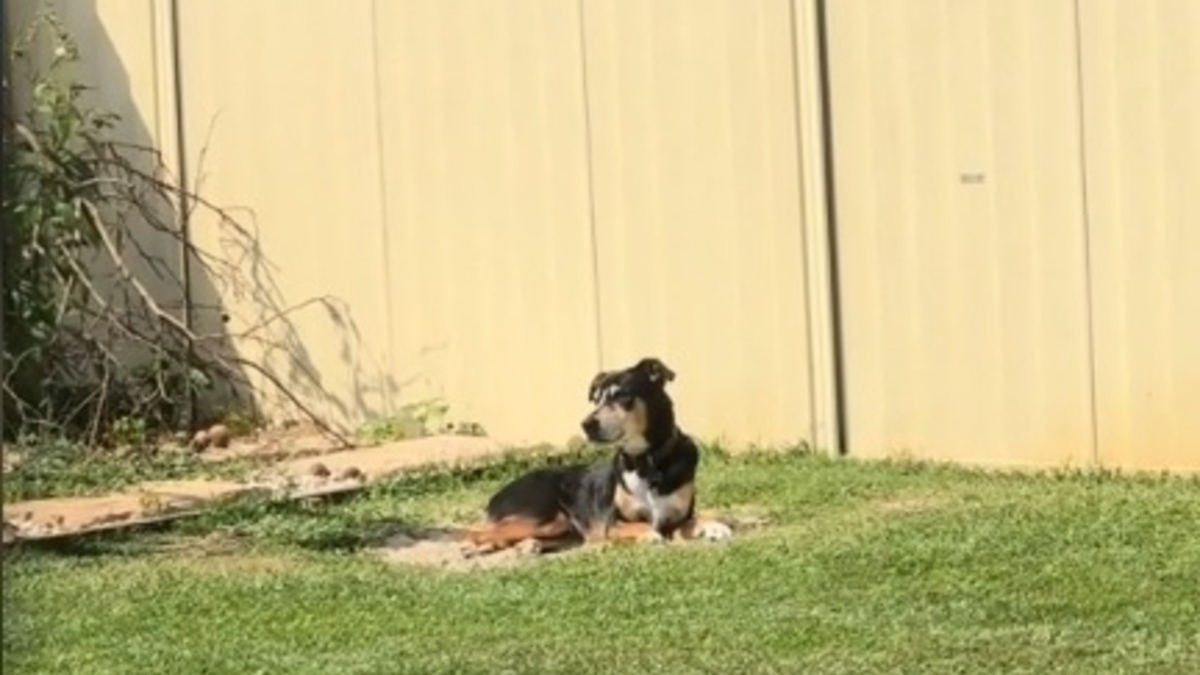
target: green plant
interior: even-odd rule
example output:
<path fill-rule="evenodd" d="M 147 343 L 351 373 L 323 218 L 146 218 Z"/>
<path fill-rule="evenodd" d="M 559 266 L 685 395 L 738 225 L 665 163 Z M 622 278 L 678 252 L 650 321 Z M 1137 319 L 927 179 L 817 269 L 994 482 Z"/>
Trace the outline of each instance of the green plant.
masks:
<path fill-rule="evenodd" d="M 94 442 L 128 434 L 128 420 L 136 418 L 150 424 L 169 426 L 181 422 L 177 402 L 188 397 L 186 385 L 204 378 L 188 372 L 204 368 L 185 359 L 186 341 L 165 324 L 179 319 L 160 310 L 143 277 L 163 271 L 150 264 L 150 271 L 134 272 L 138 262 L 162 263 L 143 254 L 134 223 L 160 225 L 163 232 L 171 229 L 155 209 L 169 188 L 122 154 L 120 143 L 109 138 L 119 116 L 85 102 L 90 89 L 72 77 L 72 68 L 80 58 L 74 42 L 51 11 L 40 15 L 14 47 L 10 71 L 26 75 L 27 103 L 17 117 L 3 120 L 6 146 L 3 196 L 4 306 L 4 387 L 6 411 L 18 422 L 16 431 L 78 435 Z M 49 55 L 43 69 L 34 66 L 35 55 Z M 126 428 L 112 428 L 121 419 Z"/>
<path fill-rule="evenodd" d="M 215 417 L 229 429 L 233 437 L 243 437 L 251 435 L 262 426 L 260 420 L 250 411 L 235 407 L 230 407 L 217 411 Z"/>
<path fill-rule="evenodd" d="M 356 436 L 362 444 L 372 445 L 415 437 L 419 435 L 420 430 L 411 420 L 407 420 L 394 416 L 378 416 L 370 419 L 363 423 L 356 432 Z M 413 427 L 418 433 L 411 433 Z"/>
<path fill-rule="evenodd" d="M 211 477 L 224 479 L 243 478 L 263 460 L 251 457 L 219 462 L 206 461 L 192 452 L 160 453 L 146 443 L 123 446 L 125 453 L 102 453 L 70 439 L 42 435 L 18 439 L 17 445 L 21 448 L 21 459 L 8 469 L 3 480 L 4 502 L 63 497 L 97 495 L 124 489 L 141 481 Z M 136 437 L 142 424 L 136 421 L 129 421 L 132 436 Z"/>
<path fill-rule="evenodd" d="M 139 417 L 132 417 L 127 416 L 118 418 L 113 422 L 111 430 L 111 440 L 117 445 L 138 447 L 145 446 L 149 439 L 149 434 L 145 420 Z"/>
<path fill-rule="evenodd" d="M 6 120 L 3 199 L 0 209 L 4 219 L 3 238 L 4 340 L 5 404 L 10 414 L 19 413 L 33 401 L 45 401 L 49 386 L 48 368 L 58 348 L 57 331 L 71 294 L 78 292 L 73 258 L 56 252 L 95 248 L 99 240 L 79 206 L 80 200 L 97 198 L 101 184 L 95 165 L 95 137 L 113 125 L 116 116 L 82 108 L 79 100 L 85 87 L 57 75 L 78 57 L 75 47 L 56 23 L 52 23 L 54 42 L 46 76 L 31 78 L 27 85 L 31 101 L 22 123 Z M 13 52 L 21 60 L 35 33 Z"/>
<path fill-rule="evenodd" d="M 446 418 L 450 407 L 441 399 L 429 399 L 406 404 L 396 414 L 375 417 L 366 421 L 358 430 L 356 436 L 364 443 L 370 445 L 394 441 L 424 437 L 439 433 L 445 433 L 459 435 L 482 436 L 487 434 L 481 424 L 471 422 L 451 421 Z"/>
<path fill-rule="evenodd" d="M 225 333 L 195 333 L 190 322 L 195 311 L 223 314 L 223 309 L 191 305 L 189 278 L 204 273 L 216 286 L 250 299 L 261 309 L 252 326 L 236 336 L 278 346 L 266 328 L 314 299 L 288 308 L 238 262 L 199 249 L 181 226 L 185 213 L 207 212 L 225 245 L 257 252 L 255 237 L 221 209 L 184 185 L 173 183 L 157 149 L 126 142 L 117 135 L 119 116 L 91 102 L 92 90 L 72 73 L 81 54 L 54 12 L 45 10 L 17 36 L 7 71 L 25 78 L 15 116 L 5 111 L 2 219 L 4 343 L 1 386 L 8 438 L 24 435 L 73 438 L 91 446 L 117 444 L 191 426 L 196 419 L 193 403 L 202 391 L 229 396 L 256 391 L 247 372 L 255 372 L 330 434 L 338 435 L 304 405 L 279 378 L 258 363 L 240 357 Z M 285 354 L 296 345 L 282 345 Z"/>

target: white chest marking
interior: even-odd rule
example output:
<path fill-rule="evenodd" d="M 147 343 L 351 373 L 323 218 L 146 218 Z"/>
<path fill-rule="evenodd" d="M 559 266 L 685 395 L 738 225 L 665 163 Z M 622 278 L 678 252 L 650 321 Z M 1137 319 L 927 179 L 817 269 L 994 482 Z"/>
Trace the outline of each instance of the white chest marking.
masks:
<path fill-rule="evenodd" d="M 634 471 L 624 471 L 622 475 L 623 483 L 634 499 L 637 507 L 648 519 L 655 528 L 659 527 L 664 516 L 668 516 L 672 507 L 670 497 L 657 494 L 651 487 L 648 482 Z"/>

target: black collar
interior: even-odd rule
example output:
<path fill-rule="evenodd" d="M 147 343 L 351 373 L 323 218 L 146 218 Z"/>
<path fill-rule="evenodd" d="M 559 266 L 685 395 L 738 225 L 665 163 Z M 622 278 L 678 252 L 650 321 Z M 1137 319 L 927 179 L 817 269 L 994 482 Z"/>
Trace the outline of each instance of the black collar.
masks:
<path fill-rule="evenodd" d="M 652 447 L 641 453 L 634 455 L 621 451 L 627 461 L 640 473 L 644 470 L 647 480 L 654 482 L 662 474 L 659 465 L 661 460 L 670 454 L 679 442 L 680 434 L 678 427 L 674 427 L 668 439 L 660 445 Z"/>

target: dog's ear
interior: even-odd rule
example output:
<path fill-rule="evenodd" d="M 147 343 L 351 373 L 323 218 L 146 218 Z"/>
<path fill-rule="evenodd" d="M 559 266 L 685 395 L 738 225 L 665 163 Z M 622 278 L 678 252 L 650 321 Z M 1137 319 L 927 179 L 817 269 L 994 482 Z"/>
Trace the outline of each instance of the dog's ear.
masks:
<path fill-rule="evenodd" d="M 652 357 L 647 357 L 638 362 L 635 369 L 643 373 L 652 383 L 665 385 L 665 383 L 675 380 L 675 373 L 660 360 Z"/>
<path fill-rule="evenodd" d="M 596 402 L 601 389 L 611 378 L 613 374 L 611 371 L 600 371 L 595 375 L 588 388 L 588 400 L 592 402 Z"/>

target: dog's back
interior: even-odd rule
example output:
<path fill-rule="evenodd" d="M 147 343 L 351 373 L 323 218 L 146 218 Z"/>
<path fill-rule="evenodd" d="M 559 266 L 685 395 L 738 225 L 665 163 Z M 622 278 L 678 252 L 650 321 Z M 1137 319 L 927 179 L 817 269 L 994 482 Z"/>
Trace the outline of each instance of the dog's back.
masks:
<path fill-rule="evenodd" d="M 569 466 L 537 468 L 524 474 L 504 486 L 491 497 L 486 508 L 487 518 L 496 521 L 519 516 L 540 524 L 553 520 L 572 499 L 572 491 L 581 483 L 583 474 L 589 469 L 587 465 L 578 464 Z"/>

